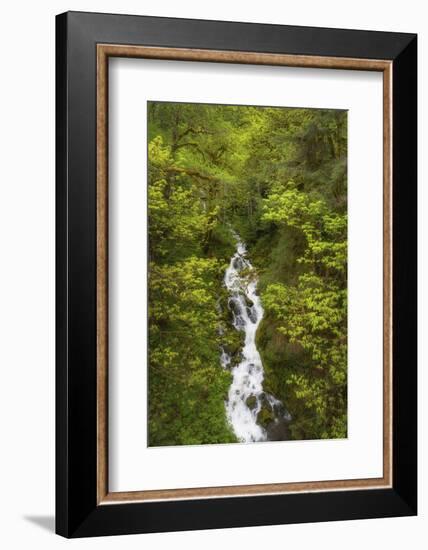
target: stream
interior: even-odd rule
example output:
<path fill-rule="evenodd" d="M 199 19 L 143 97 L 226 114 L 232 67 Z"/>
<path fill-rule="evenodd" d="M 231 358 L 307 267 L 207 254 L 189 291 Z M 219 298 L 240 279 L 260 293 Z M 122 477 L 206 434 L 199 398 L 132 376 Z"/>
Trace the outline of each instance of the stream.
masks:
<path fill-rule="evenodd" d="M 260 298 L 257 293 L 257 284 L 258 280 L 254 269 L 247 256 L 246 246 L 237 234 L 233 233 L 236 243 L 236 250 L 225 273 L 224 282 L 229 294 L 228 307 L 232 313 L 234 329 L 245 333 L 245 342 L 242 350 L 239 364 L 231 367 L 231 356 L 222 348 L 220 360 L 222 367 L 231 370 L 232 381 L 225 404 L 227 418 L 238 440 L 244 443 L 287 439 L 287 425 L 292 418 L 282 403 L 272 395 L 263 390 L 264 372 L 261 357 L 256 346 L 256 332 L 264 313 Z M 260 423 L 260 416 L 264 409 L 264 421 Z"/>

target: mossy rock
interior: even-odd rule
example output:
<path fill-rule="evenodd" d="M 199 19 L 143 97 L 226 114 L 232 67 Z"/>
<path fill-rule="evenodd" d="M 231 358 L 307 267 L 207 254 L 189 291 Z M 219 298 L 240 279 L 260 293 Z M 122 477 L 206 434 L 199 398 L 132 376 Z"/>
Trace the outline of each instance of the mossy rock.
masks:
<path fill-rule="evenodd" d="M 264 406 L 260 411 L 257 417 L 258 424 L 265 428 L 272 422 L 273 422 L 275 418 L 272 410 Z"/>
<path fill-rule="evenodd" d="M 242 359 L 242 350 L 244 346 L 245 342 L 245 337 L 242 333 L 232 329 L 233 330 L 228 330 L 225 336 L 225 342 L 223 342 L 223 346 L 225 351 L 231 358 L 233 363 L 238 364 Z"/>
<path fill-rule="evenodd" d="M 247 308 L 251 308 L 254 304 L 254 302 L 249 298 L 247 297 L 249 296 L 244 295 L 245 300 L 247 307 Z"/>
<path fill-rule="evenodd" d="M 240 342 L 229 342 L 223 345 L 225 351 L 229 356 L 233 356 L 239 352 L 241 348 Z"/>
<path fill-rule="evenodd" d="M 257 399 L 253 394 L 246 399 L 246 406 L 251 410 L 255 409 L 257 405 Z"/>

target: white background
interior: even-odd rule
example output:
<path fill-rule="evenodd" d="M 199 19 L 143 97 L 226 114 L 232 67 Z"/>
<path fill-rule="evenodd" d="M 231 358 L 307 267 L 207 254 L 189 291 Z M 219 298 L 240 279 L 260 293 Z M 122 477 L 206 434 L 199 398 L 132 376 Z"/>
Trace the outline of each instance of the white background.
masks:
<path fill-rule="evenodd" d="M 275 67 L 253 67 L 234 65 L 134 59 L 114 59 L 110 61 L 109 164 L 109 237 L 110 287 L 109 372 L 109 467 L 110 491 L 123 491 L 328 480 L 382 477 L 383 449 L 382 419 L 382 303 L 383 172 L 382 168 L 383 120 L 382 116 L 383 80 L 380 72 L 346 71 Z M 243 445 L 209 445 L 147 448 L 147 399 L 146 284 L 147 274 L 145 238 L 147 233 L 146 198 L 146 101 L 153 99 L 164 101 L 178 101 L 322 108 L 348 109 L 348 212 L 349 216 L 348 253 L 348 439 L 327 441 L 283 442 Z M 257 468 L 257 464 L 270 466 Z"/>
<path fill-rule="evenodd" d="M 270 0 L 259 2 L 220 0 L 213 2 L 162 0 L 154 2 L 104 0 L 81 2 L 75 0 L 40 2 L 9 2 L 3 6 L 0 22 L 0 38 L 2 46 L 0 120 L 1 151 L 0 174 L 0 280 L 0 361 L 2 377 L 0 385 L 1 462 L 0 475 L 0 544 L 6 549 L 71 547 L 76 548 L 167 548 L 193 550 L 227 548 L 238 545 L 249 550 L 272 546 L 290 549 L 323 548 L 335 550 L 383 547 L 391 550 L 409 548 L 418 550 L 426 548 L 428 486 L 425 470 L 420 471 L 420 516 L 409 518 L 239 529 L 68 541 L 52 535 L 54 501 L 54 144 L 54 14 L 70 9 L 290 24 L 385 30 L 420 33 L 420 86 L 425 85 L 428 21 L 421 0 L 409 0 L 405 3 L 388 0 L 345 3 L 341 0 L 285 2 Z M 425 291 L 420 289 L 420 376 L 419 380 L 420 410 L 420 465 L 426 460 L 427 407 L 422 398 L 428 392 L 427 379 L 422 368 L 427 359 L 423 337 L 427 338 L 424 311 L 427 306 Z M 426 192 L 421 187 L 426 175 L 423 153 L 425 149 L 426 110 L 421 103 L 419 114 L 420 124 L 420 252 L 427 248 L 426 227 L 422 215 L 428 208 Z M 420 260 L 420 282 L 427 276 L 425 254 Z"/>

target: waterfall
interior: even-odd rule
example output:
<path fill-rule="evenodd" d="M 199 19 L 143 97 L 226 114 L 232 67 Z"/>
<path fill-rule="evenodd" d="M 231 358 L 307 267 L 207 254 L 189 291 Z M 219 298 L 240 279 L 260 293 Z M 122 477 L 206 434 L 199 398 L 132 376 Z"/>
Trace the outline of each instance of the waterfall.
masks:
<path fill-rule="evenodd" d="M 233 325 L 236 330 L 245 332 L 245 340 L 240 363 L 231 368 L 232 380 L 225 405 L 227 418 L 237 438 L 241 442 L 269 441 L 269 427 L 264 428 L 257 421 L 263 406 L 272 412 L 272 425 L 287 422 L 292 418 L 278 399 L 263 390 L 264 371 L 261 358 L 256 346 L 256 332 L 264 313 L 260 298 L 257 293 L 257 279 L 254 269 L 247 257 L 246 247 L 237 234 L 233 233 L 236 243 L 236 252 L 232 257 L 224 277 L 224 283 L 229 292 L 228 306 L 233 315 Z M 223 368 L 230 368 L 231 358 L 222 348 L 220 361 Z"/>

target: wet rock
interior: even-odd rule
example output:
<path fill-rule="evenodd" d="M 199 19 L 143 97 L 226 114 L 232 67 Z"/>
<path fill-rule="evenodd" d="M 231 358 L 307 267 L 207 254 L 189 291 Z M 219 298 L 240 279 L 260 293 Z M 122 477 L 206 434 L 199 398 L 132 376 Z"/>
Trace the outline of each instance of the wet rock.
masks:
<path fill-rule="evenodd" d="M 242 316 L 243 306 L 238 297 L 231 297 L 228 302 L 230 311 L 231 311 L 233 319 L 233 326 L 238 330 L 245 330 L 245 321 Z"/>
<path fill-rule="evenodd" d="M 284 407 L 282 403 L 277 401 L 273 403 L 271 403 L 271 405 L 272 409 L 276 417 L 280 417 L 284 416 L 285 411 L 286 412 Z"/>
<path fill-rule="evenodd" d="M 267 396 L 265 392 L 262 392 L 259 396 L 259 397 L 261 404 L 262 410 L 263 408 L 270 409 L 271 409 L 271 407 Z"/>
<path fill-rule="evenodd" d="M 254 323 L 258 322 L 257 321 L 257 313 L 254 307 L 248 307 L 247 305 L 246 311 L 247 309 L 247 314 L 250 320 Z"/>
<path fill-rule="evenodd" d="M 224 348 L 221 348 L 221 355 L 220 360 L 222 367 L 226 369 L 230 366 L 231 362 L 231 356 L 226 352 Z"/>
<path fill-rule="evenodd" d="M 237 256 L 233 261 L 233 265 L 234 269 L 239 270 L 241 270 L 243 267 L 243 261 L 241 257 L 239 256 Z"/>
<path fill-rule="evenodd" d="M 283 419 L 271 422 L 266 428 L 267 438 L 270 441 L 285 441 L 290 439 L 289 426 L 289 422 Z"/>
<path fill-rule="evenodd" d="M 238 316 L 242 313 L 242 309 L 241 304 L 238 298 L 232 297 L 231 297 L 228 302 L 229 307 L 232 312 L 235 316 Z"/>

